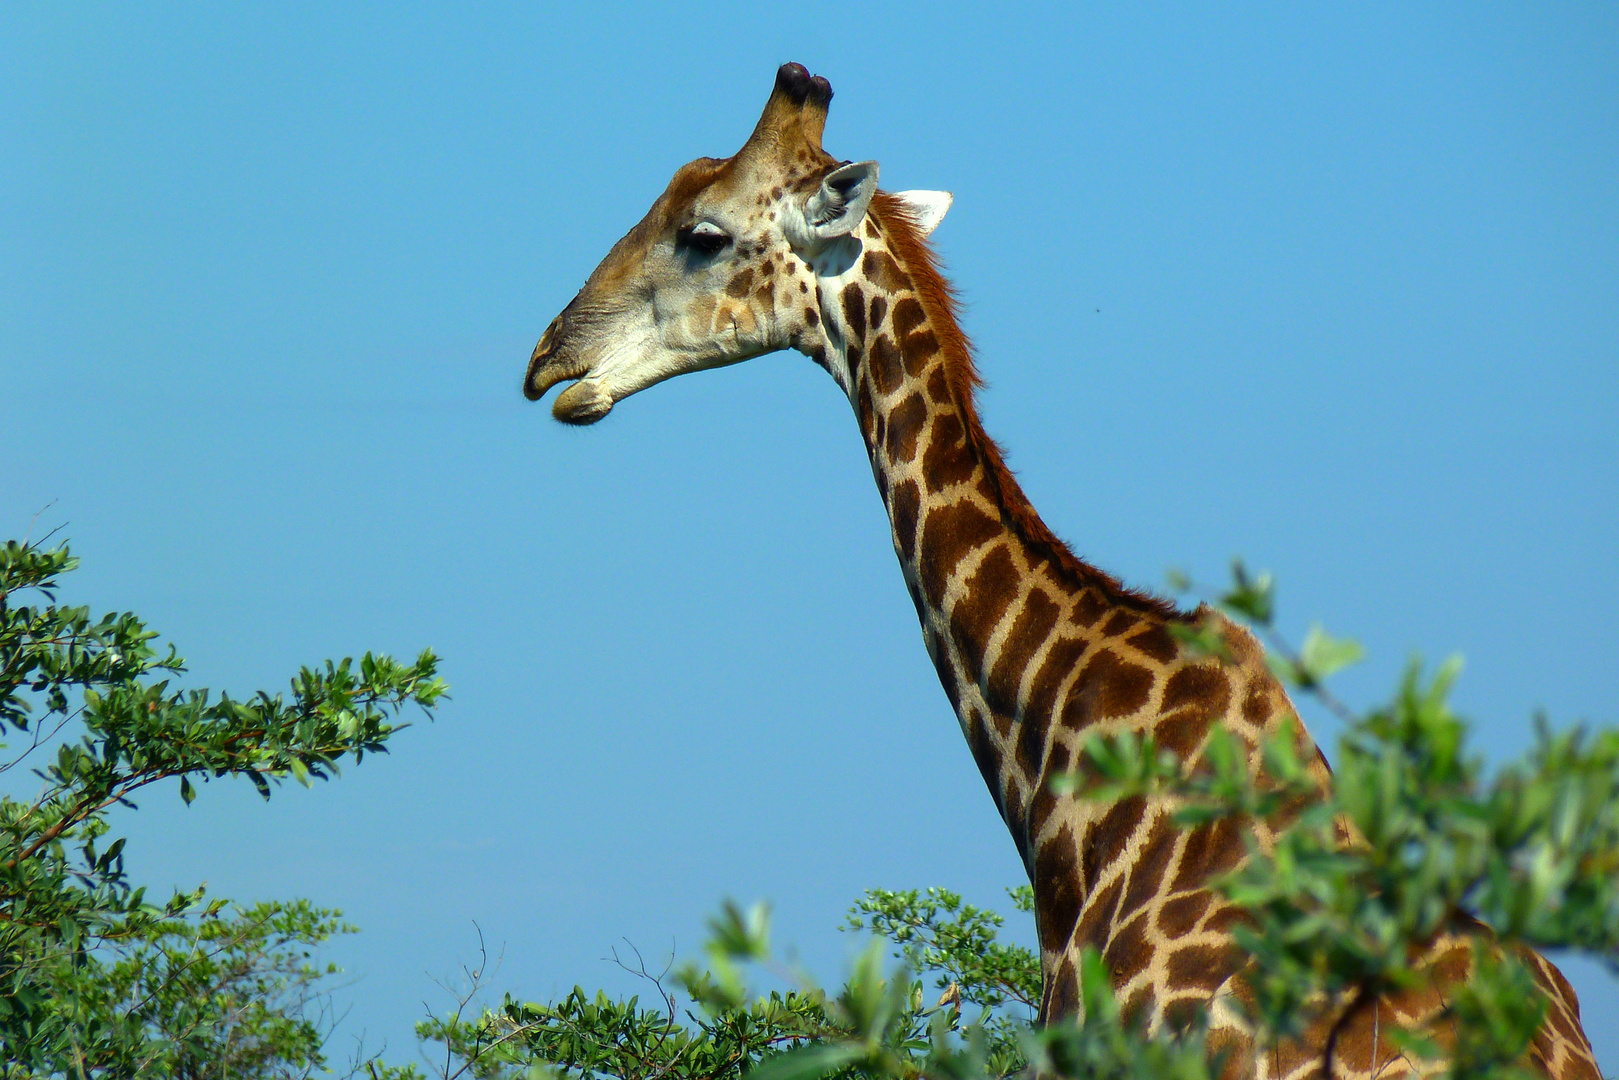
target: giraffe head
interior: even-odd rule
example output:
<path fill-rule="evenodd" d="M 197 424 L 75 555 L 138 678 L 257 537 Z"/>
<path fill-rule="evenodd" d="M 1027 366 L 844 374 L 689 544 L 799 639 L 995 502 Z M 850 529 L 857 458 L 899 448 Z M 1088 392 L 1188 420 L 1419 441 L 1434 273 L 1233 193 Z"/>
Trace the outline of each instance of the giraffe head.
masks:
<path fill-rule="evenodd" d="M 577 295 L 550 324 L 532 354 L 524 384 L 525 396 L 534 401 L 560 382 L 575 380 L 554 402 L 553 416 L 568 423 L 593 424 L 628 395 L 679 374 L 730 364 L 789 347 L 824 358 L 826 352 L 817 280 L 846 271 L 859 258 L 860 227 L 877 187 L 876 162 L 839 163 L 820 147 L 832 91 L 828 82 L 796 63 L 779 69 L 775 85 L 754 132 L 738 153 L 727 159 L 700 158 L 681 168 L 644 218 L 612 248 Z M 941 219 L 950 198 L 941 192 L 905 193 L 924 231 Z"/>

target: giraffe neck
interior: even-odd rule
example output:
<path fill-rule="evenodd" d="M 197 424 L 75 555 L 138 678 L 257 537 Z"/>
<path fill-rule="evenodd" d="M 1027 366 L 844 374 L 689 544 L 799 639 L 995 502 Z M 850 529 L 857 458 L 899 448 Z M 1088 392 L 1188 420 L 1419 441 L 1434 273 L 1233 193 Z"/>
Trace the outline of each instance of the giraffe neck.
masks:
<path fill-rule="evenodd" d="M 817 356 L 849 395 L 891 523 L 892 537 L 929 651 L 982 772 L 1027 864 L 1031 854 L 1027 815 L 1055 750 L 1060 768 L 1069 764 L 1065 746 L 1048 738 L 1066 677 L 1078 670 L 1098 637 L 1132 636 L 1135 667 L 1121 667 L 1115 696 L 1106 703 L 1114 713 L 1152 686 L 1151 665 L 1173 660 L 1180 650 L 1162 624 L 1179 616 L 1168 604 L 1132 591 L 1072 555 L 1036 515 L 978 420 L 972 394 L 977 380 L 948 292 L 926 249 L 895 204 L 880 197 L 863 227 L 859 251 L 840 275 L 821 277 L 820 309 L 826 326 L 827 356 Z"/>
<path fill-rule="evenodd" d="M 1131 798 L 1109 805 L 1053 794 L 1049 780 L 1074 766 L 1084 740 L 1093 734 L 1148 730 L 1167 748 L 1194 758 L 1211 724 L 1223 716 L 1257 746 L 1260 732 L 1285 712 L 1285 697 L 1264 672 L 1255 647 L 1234 670 L 1185 651 L 1167 625 L 1193 617 L 1129 588 L 1075 557 L 1035 514 L 976 417 L 971 353 L 954 319 L 950 294 L 927 249 L 896 203 L 880 195 L 863 227 L 858 254 L 844 253 L 844 266 L 817 266 L 825 355 L 810 350 L 848 392 L 891 523 L 892 538 L 928 649 L 970 748 L 1033 882 L 1045 985 L 1042 1015 L 1062 1015 L 1077 1008 L 1076 959 L 1084 944 L 1106 949 L 1122 996 L 1162 1016 L 1182 997 L 1206 1002 L 1209 987 L 1174 989 L 1155 921 L 1184 869 L 1199 903 L 1181 905 L 1188 932 L 1215 913 L 1205 886 L 1210 871 L 1232 865 L 1243 849 L 1235 830 L 1209 833 L 1192 846 L 1172 827 L 1167 810 Z M 1229 943 L 1225 933 L 1187 938 L 1203 948 Z"/>

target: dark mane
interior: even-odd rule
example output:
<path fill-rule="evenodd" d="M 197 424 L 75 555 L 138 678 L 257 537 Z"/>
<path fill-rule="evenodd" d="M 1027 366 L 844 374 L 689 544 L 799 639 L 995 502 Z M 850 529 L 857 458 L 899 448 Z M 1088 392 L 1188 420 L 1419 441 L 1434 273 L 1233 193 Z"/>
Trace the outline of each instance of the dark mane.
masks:
<path fill-rule="evenodd" d="M 1022 491 L 996 443 L 985 433 L 976 410 L 975 389 L 983 383 L 973 362 L 971 346 L 958 321 L 954 287 L 942 276 L 930 245 L 919 232 L 907 207 L 896 195 L 878 191 L 870 207 L 894 256 L 908 273 L 944 357 L 947 381 L 953 400 L 961 414 L 966 437 L 983 464 L 1007 525 L 1033 550 L 1049 558 L 1061 578 L 1067 579 L 1077 591 L 1086 587 L 1098 589 L 1110 603 L 1163 619 L 1184 620 L 1190 617 L 1167 600 L 1122 584 L 1119 580 L 1077 557 L 1069 547 L 1048 528 Z"/>

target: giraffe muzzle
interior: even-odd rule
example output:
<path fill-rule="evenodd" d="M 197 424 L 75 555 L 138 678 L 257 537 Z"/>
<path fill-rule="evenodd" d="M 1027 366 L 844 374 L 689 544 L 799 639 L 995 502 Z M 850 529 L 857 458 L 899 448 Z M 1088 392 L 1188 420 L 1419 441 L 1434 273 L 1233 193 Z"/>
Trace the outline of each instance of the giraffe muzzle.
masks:
<path fill-rule="evenodd" d="M 559 355 L 564 329 L 564 313 L 552 321 L 532 352 L 523 387 L 525 397 L 531 401 L 538 400 L 559 383 L 570 380 L 583 380 L 564 390 L 552 405 L 553 418 L 565 423 L 585 425 L 598 421 L 610 411 L 614 403 L 610 395 L 595 382 L 587 379 L 590 372 L 590 363 Z"/>
<path fill-rule="evenodd" d="M 524 396 L 531 401 L 538 400 L 555 385 L 566 380 L 582 378 L 589 373 L 589 364 L 576 360 L 569 360 L 565 354 L 559 354 L 564 334 L 566 312 L 553 320 L 540 339 L 531 355 L 523 386 Z"/>

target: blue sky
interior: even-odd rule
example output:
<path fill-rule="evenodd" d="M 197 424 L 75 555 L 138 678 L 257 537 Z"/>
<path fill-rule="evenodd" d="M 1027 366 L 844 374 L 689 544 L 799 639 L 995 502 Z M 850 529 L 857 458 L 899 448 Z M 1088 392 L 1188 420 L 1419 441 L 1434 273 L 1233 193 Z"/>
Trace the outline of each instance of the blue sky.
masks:
<path fill-rule="evenodd" d="M 925 657 L 847 404 L 824 374 L 793 353 L 677 380 L 627 401 L 594 430 L 564 430 L 518 392 L 533 341 L 683 161 L 740 147 L 783 60 L 801 60 L 836 88 L 825 145 L 837 157 L 880 160 L 884 187 L 951 189 L 957 204 L 934 237 L 957 282 L 986 377 L 982 412 L 1047 521 L 1081 553 L 1136 584 L 1159 586 L 1172 565 L 1217 582 L 1233 553 L 1279 574 L 1285 627 L 1298 636 L 1313 619 L 1365 642 L 1372 657 L 1339 687 L 1357 705 L 1377 702 L 1411 654 L 1467 657 L 1458 699 L 1494 760 L 1527 746 L 1532 714 L 1612 724 L 1619 573 L 1619 11 L 1595 4 L 1165 6 L 845 7 L 569 5 L 40 6 L 0 14 L 0 346 L 8 468 L 0 505 L 6 535 L 60 524 L 84 561 L 71 598 L 141 613 L 179 645 L 199 683 L 241 691 L 282 685 L 298 664 L 368 649 L 441 652 L 454 701 L 337 783 L 260 802 L 245 785 L 209 784 L 192 807 L 156 790 L 125 820 L 131 865 L 156 888 L 197 883 L 239 899 L 300 896 L 341 908 L 364 930 L 332 951 L 351 974 L 344 1031 L 412 1058 L 409 1027 L 483 936 L 505 959 L 493 985 L 535 1000 L 581 984 L 634 993 L 634 981 L 602 958 L 627 938 L 650 955 L 690 954 L 722 897 L 774 900 L 778 940 L 831 980 L 854 944 L 832 928 L 863 888 L 946 885 L 992 905 L 1022 873 Z M 1619 988 L 1594 964 L 1569 964 L 1605 1069 L 1619 1072 Z"/>

